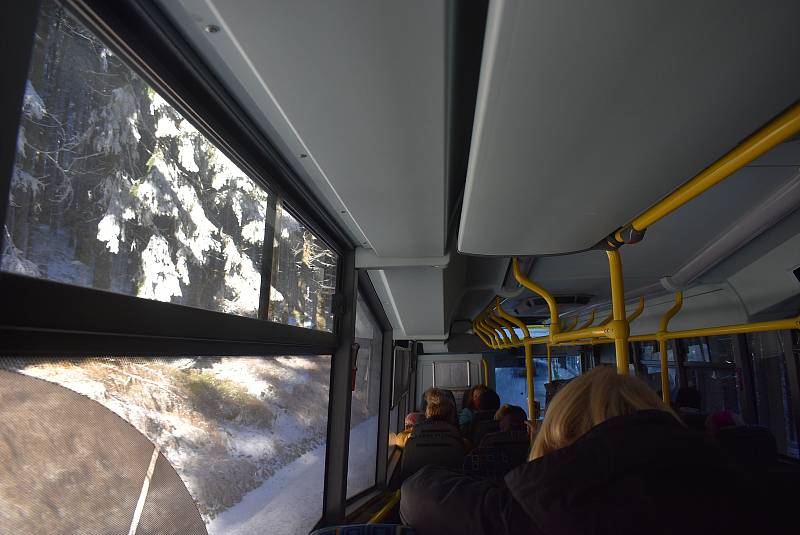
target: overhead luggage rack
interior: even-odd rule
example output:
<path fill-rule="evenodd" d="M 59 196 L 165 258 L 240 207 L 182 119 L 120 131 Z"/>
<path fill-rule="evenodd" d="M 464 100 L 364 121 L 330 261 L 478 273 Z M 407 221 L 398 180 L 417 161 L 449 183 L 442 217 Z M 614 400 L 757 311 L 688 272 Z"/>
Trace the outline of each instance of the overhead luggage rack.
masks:
<path fill-rule="evenodd" d="M 605 251 L 608 259 L 611 294 L 611 311 L 608 317 L 594 325 L 595 311 L 579 326 L 578 314 L 569 320 L 560 317 L 556 298 L 544 288 L 524 275 L 517 257 L 512 258 L 513 274 L 518 283 L 543 299 L 547 305 L 550 317 L 549 334 L 532 338 L 528 326 L 520 319 L 503 310 L 501 300 L 498 296 L 472 321 L 473 330 L 488 347 L 496 350 L 524 347 L 527 376 L 529 414 L 533 413 L 533 378 L 532 345 L 547 345 L 548 379 L 552 381 L 551 347 L 565 345 L 588 345 L 614 343 L 617 369 L 620 374 L 629 374 L 629 342 L 654 340 L 659 342 L 663 401 L 670 402 L 666 344 L 670 340 L 692 337 L 736 334 L 800 328 L 800 316 L 778 320 L 675 331 L 668 331 L 669 322 L 681 309 L 683 302 L 683 292 L 675 292 L 675 304 L 661 317 L 658 332 L 630 337 L 630 324 L 643 313 L 645 305 L 645 296 L 640 297 L 637 307 L 629 316 L 626 312 L 622 265 L 619 248 L 627 244 L 635 244 L 642 240 L 648 228 L 765 153 L 800 132 L 800 104 L 795 104 L 710 166 L 634 219 L 599 242 L 595 249 Z M 521 337 L 517 334 L 515 327 L 521 330 Z"/>

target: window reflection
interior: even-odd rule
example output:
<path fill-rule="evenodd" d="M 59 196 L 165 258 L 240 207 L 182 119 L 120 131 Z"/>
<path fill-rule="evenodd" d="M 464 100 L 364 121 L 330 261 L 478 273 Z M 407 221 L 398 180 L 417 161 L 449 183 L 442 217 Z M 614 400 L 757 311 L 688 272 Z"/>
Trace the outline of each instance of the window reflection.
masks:
<path fill-rule="evenodd" d="M 277 222 L 274 241 L 272 276 L 270 295 L 269 317 L 272 321 L 309 328 L 333 331 L 333 322 L 332 301 L 336 286 L 337 255 L 280 204 L 277 208 Z"/>

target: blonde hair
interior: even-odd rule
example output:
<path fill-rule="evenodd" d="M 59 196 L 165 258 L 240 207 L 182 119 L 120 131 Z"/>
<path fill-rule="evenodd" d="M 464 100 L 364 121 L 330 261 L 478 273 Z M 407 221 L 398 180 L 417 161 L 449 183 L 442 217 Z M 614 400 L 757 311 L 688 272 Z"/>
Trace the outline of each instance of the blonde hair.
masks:
<path fill-rule="evenodd" d="M 425 412 L 425 417 L 431 420 L 448 421 L 454 424 L 457 420 L 456 410 L 451 400 L 440 391 L 430 393 L 428 397 L 428 401 Z"/>
<path fill-rule="evenodd" d="M 530 456 L 530 460 L 536 459 L 551 452 L 571 444 L 595 426 L 613 417 L 629 415 L 641 410 L 660 410 L 669 413 L 680 422 L 677 416 L 645 383 L 636 378 L 618 374 L 612 367 L 599 367 L 573 380 L 562 388 L 548 406 L 544 420 L 536 436 Z"/>

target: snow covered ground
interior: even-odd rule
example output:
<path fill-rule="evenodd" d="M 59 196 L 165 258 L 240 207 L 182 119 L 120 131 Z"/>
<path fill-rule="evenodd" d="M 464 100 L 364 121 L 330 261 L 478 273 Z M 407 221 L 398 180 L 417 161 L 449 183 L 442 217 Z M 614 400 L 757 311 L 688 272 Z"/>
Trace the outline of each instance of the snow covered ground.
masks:
<path fill-rule="evenodd" d="M 350 497 L 374 485 L 375 481 L 377 454 L 378 416 L 373 416 L 351 429 L 348 462 L 347 496 Z"/>
<path fill-rule="evenodd" d="M 326 448 L 323 444 L 303 455 L 278 471 L 259 487 L 245 495 L 241 502 L 219 515 L 207 526 L 210 535 L 248 535 L 267 532 L 271 535 L 292 535 L 308 533 L 321 517 L 322 507 Z M 348 495 L 352 495 L 373 485 L 375 480 L 376 441 L 378 417 L 372 417 L 351 429 L 350 448 L 350 459 L 348 467 Z"/>
<path fill-rule="evenodd" d="M 330 358 L 292 357 L 258 358 L 231 358 L 27 360 L 20 362 L 20 372 L 60 384 L 102 404 L 126 420 L 156 444 L 183 480 L 207 523 L 226 515 L 225 526 L 234 526 L 232 510 L 239 510 L 242 523 L 252 514 L 254 501 L 262 505 L 259 510 L 272 504 L 279 510 L 285 510 L 286 499 L 278 491 L 293 490 L 292 478 L 305 485 L 301 501 L 317 522 L 321 509 Z M 278 501 L 250 497 L 256 490 L 267 496 L 272 488 Z M 298 514 L 295 505 L 286 521 Z M 258 518 L 271 518 L 268 509 Z M 271 521 L 263 526 L 273 532 Z M 298 533 L 293 525 L 286 533 Z M 231 532 L 227 528 L 216 533 Z"/>
<path fill-rule="evenodd" d="M 210 535 L 249 535 L 259 533 L 268 533 L 272 535 L 295 535 L 309 532 L 321 517 L 326 448 L 324 444 L 303 455 L 277 472 L 259 487 L 245 495 L 241 501 L 212 520 L 207 526 Z"/>

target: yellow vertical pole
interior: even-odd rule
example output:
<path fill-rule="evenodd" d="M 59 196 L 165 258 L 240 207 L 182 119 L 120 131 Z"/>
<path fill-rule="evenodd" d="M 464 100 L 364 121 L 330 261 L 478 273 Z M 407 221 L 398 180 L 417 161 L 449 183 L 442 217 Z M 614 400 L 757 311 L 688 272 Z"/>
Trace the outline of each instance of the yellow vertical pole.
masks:
<path fill-rule="evenodd" d="M 682 308 L 683 300 L 682 292 L 679 291 L 675 293 L 675 303 L 664 315 L 660 321 L 658 337 L 659 345 L 661 372 L 662 399 L 668 406 L 670 403 L 668 360 L 668 354 L 666 334 L 669 322 Z"/>
<path fill-rule="evenodd" d="M 547 358 L 548 378 L 548 382 L 552 382 L 553 379 L 552 374 L 551 352 L 551 346 L 548 342 L 547 347 Z"/>
<path fill-rule="evenodd" d="M 667 340 L 663 337 L 659 339 L 660 364 L 661 368 L 661 379 L 662 399 L 666 405 L 670 405 L 670 387 L 668 365 Z"/>
<path fill-rule="evenodd" d="M 614 338 L 618 373 L 626 376 L 629 372 L 629 350 L 628 346 L 629 326 L 627 321 L 625 307 L 624 288 L 621 258 L 618 250 L 608 250 L 607 254 L 609 262 L 609 267 L 611 287 L 612 311 L 614 330 Z"/>
<path fill-rule="evenodd" d="M 527 381 L 527 388 L 528 396 L 527 400 L 528 408 L 528 418 L 535 421 L 537 415 L 534 414 L 535 407 L 534 384 L 534 370 L 532 358 L 533 346 L 530 344 L 525 344 L 525 357 Z"/>

